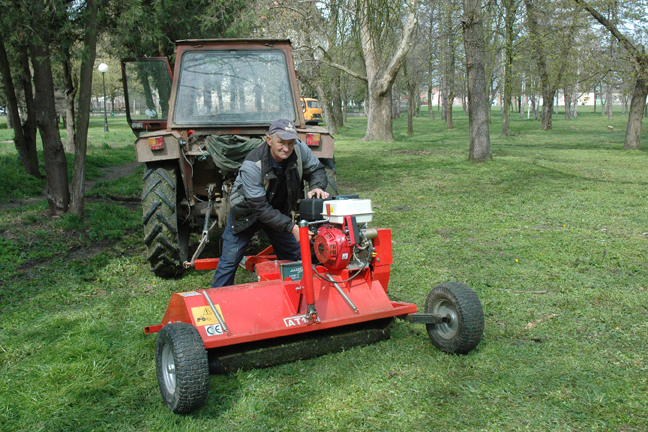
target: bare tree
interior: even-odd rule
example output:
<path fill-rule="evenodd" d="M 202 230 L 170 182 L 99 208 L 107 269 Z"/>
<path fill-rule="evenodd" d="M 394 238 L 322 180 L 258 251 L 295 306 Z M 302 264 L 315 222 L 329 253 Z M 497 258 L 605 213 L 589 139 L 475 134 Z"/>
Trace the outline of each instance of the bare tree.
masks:
<path fill-rule="evenodd" d="M 80 89 L 77 124 L 79 129 L 75 135 L 74 146 L 75 150 L 71 201 L 70 212 L 77 215 L 82 215 L 84 210 L 85 174 L 87 146 L 87 138 L 89 123 L 92 83 L 92 78 L 96 53 L 98 0 L 86 0 L 86 8 L 84 44 L 80 72 Z"/>
<path fill-rule="evenodd" d="M 546 9 L 540 10 L 537 4 L 540 0 L 524 0 L 527 12 L 527 19 L 531 43 L 538 68 L 542 91 L 543 105 L 541 119 L 541 130 L 548 130 L 552 129 L 552 117 L 556 92 L 561 85 L 562 77 L 569 59 L 570 52 L 575 40 L 576 33 L 578 29 L 577 19 L 570 10 L 561 11 L 560 18 L 555 16 L 559 11 L 554 5 L 550 5 L 551 17 Z M 559 20 L 562 29 L 557 31 L 547 23 Z M 555 61 L 550 62 L 549 51 L 557 53 Z M 558 38 L 550 42 L 554 30 Z M 565 19 L 568 25 L 564 29 Z"/>
<path fill-rule="evenodd" d="M 640 149 L 641 125 L 644 113 L 648 91 L 648 56 L 645 51 L 645 47 L 641 47 L 641 50 L 630 41 L 627 37 L 620 33 L 617 27 L 592 7 L 584 0 L 574 0 L 578 4 L 607 29 L 619 42 L 633 58 L 636 76 L 634 89 L 632 97 L 623 149 L 636 150 Z"/>
<path fill-rule="evenodd" d="M 358 10 L 358 15 L 360 27 L 360 37 L 367 75 L 370 109 L 368 114 L 367 131 L 363 141 L 394 141 L 391 113 L 391 89 L 394 81 L 407 53 L 411 47 L 417 23 L 417 15 L 418 1 L 414 0 L 409 4 L 401 39 L 392 55 L 384 62 L 385 54 L 379 43 L 379 31 L 382 26 L 373 19 L 378 8 L 388 6 L 387 3 L 382 4 L 368 0 L 360 0 Z"/>

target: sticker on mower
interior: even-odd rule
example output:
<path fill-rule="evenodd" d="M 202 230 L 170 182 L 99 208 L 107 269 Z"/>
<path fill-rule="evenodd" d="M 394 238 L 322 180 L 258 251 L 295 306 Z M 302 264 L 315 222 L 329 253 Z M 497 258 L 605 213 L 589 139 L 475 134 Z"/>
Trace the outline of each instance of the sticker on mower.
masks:
<path fill-rule="evenodd" d="M 289 317 L 283 319 L 286 327 L 290 327 L 308 324 L 307 315 L 301 315 L 299 316 Z"/>
<path fill-rule="evenodd" d="M 205 326 L 219 324 L 218 320 L 213 312 L 209 306 L 192 307 L 191 310 L 196 326 Z M 215 305 L 215 306 L 221 315 L 223 314 L 219 305 Z M 223 334 L 222 333 L 217 334 Z"/>
<path fill-rule="evenodd" d="M 216 325 L 211 325 L 205 326 L 205 329 L 207 336 L 213 336 L 222 335 L 223 331 L 220 324 L 214 324 Z"/>

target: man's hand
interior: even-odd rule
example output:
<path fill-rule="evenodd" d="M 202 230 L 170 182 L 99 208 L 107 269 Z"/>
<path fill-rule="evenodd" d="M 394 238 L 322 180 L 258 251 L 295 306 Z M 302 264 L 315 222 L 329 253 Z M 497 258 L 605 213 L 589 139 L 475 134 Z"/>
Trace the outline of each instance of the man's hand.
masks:
<path fill-rule="evenodd" d="M 299 229 L 299 226 L 296 224 L 295 224 L 292 229 L 291 232 L 299 243 L 300 240 Z"/>
<path fill-rule="evenodd" d="M 299 243 L 300 240 L 299 229 L 299 227 L 296 223 L 291 231 L 291 232 Z M 315 233 L 309 230 L 309 239 L 311 240 L 315 237 Z"/>
<path fill-rule="evenodd" d="M 309 191 L 307 195 L 309 199 L 315 197 L 319 199 L 325 199 L 329 197 L 329 193 L 326 192 L 319 188 L 316 188 Z"/>

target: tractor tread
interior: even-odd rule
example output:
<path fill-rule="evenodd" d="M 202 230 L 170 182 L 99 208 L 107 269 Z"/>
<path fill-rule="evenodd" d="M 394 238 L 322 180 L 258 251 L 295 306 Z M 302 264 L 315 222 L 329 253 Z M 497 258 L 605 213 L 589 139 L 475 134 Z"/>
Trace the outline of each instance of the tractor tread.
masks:
<path fill-rule="evenodd" d="M 143 179 L 142 207 L 143 211 L 144 241 L 148 249 L 147 258 L 154 273 L 162 277 L 176 277 L 184 272 L 183 263 L 187 260 L 188 248 L 188 234 L 187 227 L 179 225 L 177 210 L 178 197 L 176 183 L 180 177 L 175 164 L 168 163 L 149 163 Z"/>

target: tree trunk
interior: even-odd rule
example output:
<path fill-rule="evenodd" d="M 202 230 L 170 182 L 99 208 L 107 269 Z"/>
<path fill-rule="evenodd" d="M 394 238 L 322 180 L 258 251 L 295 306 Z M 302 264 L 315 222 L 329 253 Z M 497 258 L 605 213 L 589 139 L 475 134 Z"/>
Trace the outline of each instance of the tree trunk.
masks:
<path fill-rule="evenodd" d="M 417 85 L 409 85 L 408 88 L 408 117 L 407 119 L 408 123 L 407 134 L 412 136 L 414 132 L 413 127 L 413 118 L 415 114 L 416 108 L 416 102 L 415 98 L 417 93 Z"/>
<path fill-rule="evenodd" d="M 36 121 L 42 140 L 47 183 L 46 196 L 52 215 L 58 215 L 67 212 L 70 200 L 68 185 L 66 156 L 60 136 L 57 122 L 53 80 L 50 60 L 49 35 L 43 34 L 40 39 L 32 38 L 31 53 L 33 71 L 33 79 L 36 90 L 34 101 L 36 113 Z"/>
<path fill-rule="evenodd" d="M 606 100 L 606 104 L 608 120 L 613 120 L 613 107 L 612 84 L 613 83 L 609 82 L 607 88 Z"/>
<path fill-rule="evenodd" d="M 37 146 L 36 142 L 37 136 L 36 111 L 34 99 L 34 95 L 32 89 L 32 76 L 29 55 L 29 48 L 27 44 L 24 44 L 19 54 L 19 59 L 21 67 L 21 84 L 24 96 L 27 115 L 26 120 L 23 125 L 23 133 L 25 137 L 28 148 L 32 154 L 37 155 Z"/>
<path fill-rule="evenodd" d="M 74 80 L 71 73 L 70 56 L 68 50 L 64 49 L 64 59 L 62 63 L 63 80 L 65 90 L 64 90 L 66 105 L 66 112 L 65 123 L 67 135 L 66 139 L 65 150 L 68 153 L 73 153 L 75 145 L 75 136 L 76 132 L 75 123 L 75 98 L 77 90 L 74 84 Z"/>
<path fill-rule="evenodd" d="M 444 73 L 445 71 L 446 88 L 444 94 L 444 117 L 446 121 L 446 125 L 447 129 L 453 129 L 453 103 L 455 96 L 455 91 L 454 87 L 455 81 L 455 60 L 454 39 L 452 29 L 452 5 L 450 2 L 446 7 L 444 23 L 445 37 L 444 43 L 446 47 L 445 51 L 446 55 Z"/>
<path fill-rule="evenodd" d="M 467 85 L 470 135 L 469 156 L 470 161 L 486 161 L 492 159 L 489 132 L 488 99 L 484 65 L 485 47 L 481 9 L 481 0 L 464 0 L 464 11 L 462 23 L 464 38 L 464 47 L 466 56 Z"/>
<path fill-rule="evenodd" d="M 509 1 L 505 1 L 505 57 L 504 80 L 504 92 L 502 118 L 502 128 L 501 137 L 510 136 L 510 103 L 512 95 L 512 76 L 513 50 L 513 28 L 515 20 L 514 2 Z"/>
<path fill-rule="evenodd" d="M 90 107 L 92 95 L 92 80 L 94 64 L 96 53 L 98 0 L 86 0 L 86 31 L 84 37 L 84 46 L 80 71 L 79 91 L 78 130 L 75 136 L 75 150 L 72 189 L 72 200 L 70 208 L 70 212 L 76 215 L 83 215 L 84 209 L 85 178 L 87 147 L 87 137 L 89 125 Z"/>
<path fill-rule="evenodd" d="M 343 120 L 342 107 L 340 92 L 340 77 L 341 75 L 340 71 L 336 70 L 334 72 L 334 77 L 332 81 L 331 88 L 333 118 L 335 122 L 336 129 L 343 126 L 344 122 Z"/>
<path fill-rule="evenodd" d="M 2 75 L 5 93 L 8 105 L 8 128 L 9 126 L 9 118 L 11 118 L 11 126 L 14 130 L 14 143 L 25 172 L 30 175 L 41 179 L 38 162 L 38 157 L 35 146 L 33 149 L 28 146 L 28 137 L 25 135 L 20 118 L 18 106 L 18 102 L 11 74 L 9 62 L 1 32 L 0 33 L 0 74 Z"/>
<path fill-rule="evenodd" d="M 315 87 L 323 112 L 326 122 L 327 129 L 330 134 L 333 135 L 339 134 L 338 133 L 335 120 L 331 111 L 331 105 L 323 87 L 320 79 L 315 79 Z"/>
<path fill-rule="evenodd" d="M 565 118 L 566 120 L 570 120 L 571 116 L 571 111 L 570 113 L 571 107 L 571 95 L 568 90 L 564 90 L 565 102 Z"/>
<path fill-rule="evenodd" d="M 644 78 L 638 77 L 636 80 L 631 102 L 623 149 L 630 150 L 640 150 L 640 142 L 642 125 L 642 121 L 648 93 L 648 81 Z"/>
<path fill-rule="evenodd" d="M 543 101 L 541 117 L 541 130 L 552 130 L 552 125 L 553 103 L 555 95 L 555 91 L 543 85 L 543 89 L 542 93 Z"/>
<path fill-rule="evenodd" d="M 429 118 L 432 120 L 436 119 L 435 118 L 433 110 L 432 98 L 433 96 L 432 87 L 431 82 L 428 87 L 428 93 L 427 91 L 428 98 L 428 102 Z"/>
<path fill-rule="evenodd" d="M 400 94 L 397 88 L 392 87 L 391 92 L 391 115 L 392 119 L 395 119 L 400 118 Z"/>

